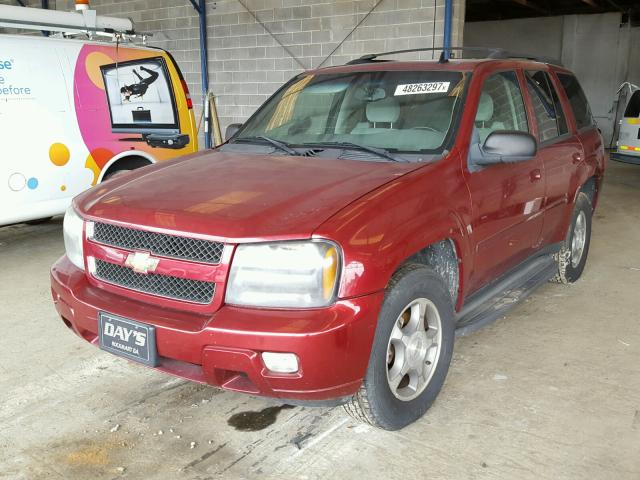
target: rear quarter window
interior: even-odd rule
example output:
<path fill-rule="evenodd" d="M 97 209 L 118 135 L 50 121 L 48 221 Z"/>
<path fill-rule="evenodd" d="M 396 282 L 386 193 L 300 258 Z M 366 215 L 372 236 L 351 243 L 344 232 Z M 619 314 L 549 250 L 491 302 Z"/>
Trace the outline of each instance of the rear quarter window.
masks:
<path fill-rule="evenodd" d="M 570 74 L 558 73 L 557 76 L 567 96 L 576 120 L 577 128 L 581 129 L 588 126 L 594 125 L 594 123 L 590 108 L 585 94 L 575 76 Z"/>

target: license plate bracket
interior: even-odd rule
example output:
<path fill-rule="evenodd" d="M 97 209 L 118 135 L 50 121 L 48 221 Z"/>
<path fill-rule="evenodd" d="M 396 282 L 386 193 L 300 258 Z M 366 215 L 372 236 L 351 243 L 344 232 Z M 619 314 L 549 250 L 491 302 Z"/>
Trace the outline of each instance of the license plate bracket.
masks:
<path fill-rule="evenodd" d="M 139 322 L 105 312 L 99 312 L 98 316 L 99 330 L 99 344 L 100 348 L 113 354 L 150 366 L 157 366 L 158 362 L 156 343 L 155 327 Z"/>

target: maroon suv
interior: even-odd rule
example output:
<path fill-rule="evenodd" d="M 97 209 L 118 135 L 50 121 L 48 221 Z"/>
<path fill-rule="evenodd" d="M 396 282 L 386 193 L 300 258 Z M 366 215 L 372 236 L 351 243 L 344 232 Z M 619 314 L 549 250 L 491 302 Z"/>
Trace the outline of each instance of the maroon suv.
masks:
<path fill-rule="evenodd" d="M 545 281 L 574 282 L 582 274 L 588 254 L 592 216 L 606 169 L 603 143 L 580 85 L 571 73 L 555 63 L 518 58 L 493 51 L 492 58 L 415 62 L 383 61 L 373 54 L 347 65 L 302 73 L 283 86 L 242 126 L 232 126 L 233 136 L 218 149 L 143 168 L 103 184 L 76 197 L 64 220 L 65 255 L 51 269 L 54 303 L 65 324 L 81 337 L 107 351 L 178 376 L 232 390 L 277 398 L 290 403 L 343 404 L 353 416 L 385 429 L 399 429 L 423 415 L 442 388 L 452 356 L 455 335 L 469 332 L 503 315 L 506 309 Z"/>

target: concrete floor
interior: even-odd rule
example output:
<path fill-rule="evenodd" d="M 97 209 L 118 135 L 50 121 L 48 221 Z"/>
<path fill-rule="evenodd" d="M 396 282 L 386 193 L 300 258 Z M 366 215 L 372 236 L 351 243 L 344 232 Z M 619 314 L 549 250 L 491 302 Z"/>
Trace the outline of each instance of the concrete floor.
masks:
<path fill-rule="evenodd" d="M 119 479 L 296 478 L 301 479 L 358 478 L 413 479 L 640 479 L 640 168 L 612 162 L 594 227 L 591 256 L 583 280 L 572 286 L 545 285 L 505 318 L 467 338 L 459 339 L 448 380 L 436 404 L 422 420 L 397 433 L 383 432 L 353 422 L 338 409 L 291 408 L 280 411 L 274 424 L 258 432 L 237 431 L 227 423 L 232 415 L 245 411 L 257 412 L 272 406 L 268 401 L 188 383 L 112 357 L 72 335 L 56 315 L 49 296 L 48 267 L 63 251 L 60 219 L 41 226 L 13 226 L 0 229 L 0 318 L 4 328 L 0 337 L 0 479 Z"/>

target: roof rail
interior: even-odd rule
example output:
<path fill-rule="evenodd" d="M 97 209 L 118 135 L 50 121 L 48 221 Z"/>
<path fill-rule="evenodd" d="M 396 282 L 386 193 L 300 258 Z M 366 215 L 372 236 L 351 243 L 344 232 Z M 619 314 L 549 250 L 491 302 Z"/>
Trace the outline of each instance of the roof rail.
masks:
<path fill-rule="evenodd" d="M 144 41 L 150 34 L 135 32 L 133 23 L 130 19 L 102 16 L 97 15 L 95 10 L 83 10 L 79 12 L 67 12 L 36 8 L 7 5 L 0 5 L 0 27 L 4 27 L 31 30 L 44 30 L 54 32 L 60 32 L 64 35 L 69 36 L 73 35 L 104 36 L 121 39 L 132 39 L 142 37 Z"/>
<path fill-rule="evenodd" d="M 473 56 L 467 58 L 500 59 L 524 59 L 561 66 L 561 62 L 552 58 L 512 52 L 499 48 L 477 47 L 452 47 L 444 48 L 440 47 L 438 48 L 417 48 L 369 54 L 364 55 L 357 59 L 347 62 L 348 65 L 390 61 L 388 60 L 378 60 L 379 57 L 405 53 L 420 52 L 441 52 L 439 58 L 439 63 L 446 63 L 448 60 L 444 52 L 448 52 L 450 56 L 452 52 L 476 52 L 480 54 L 479 56 Z"/>

